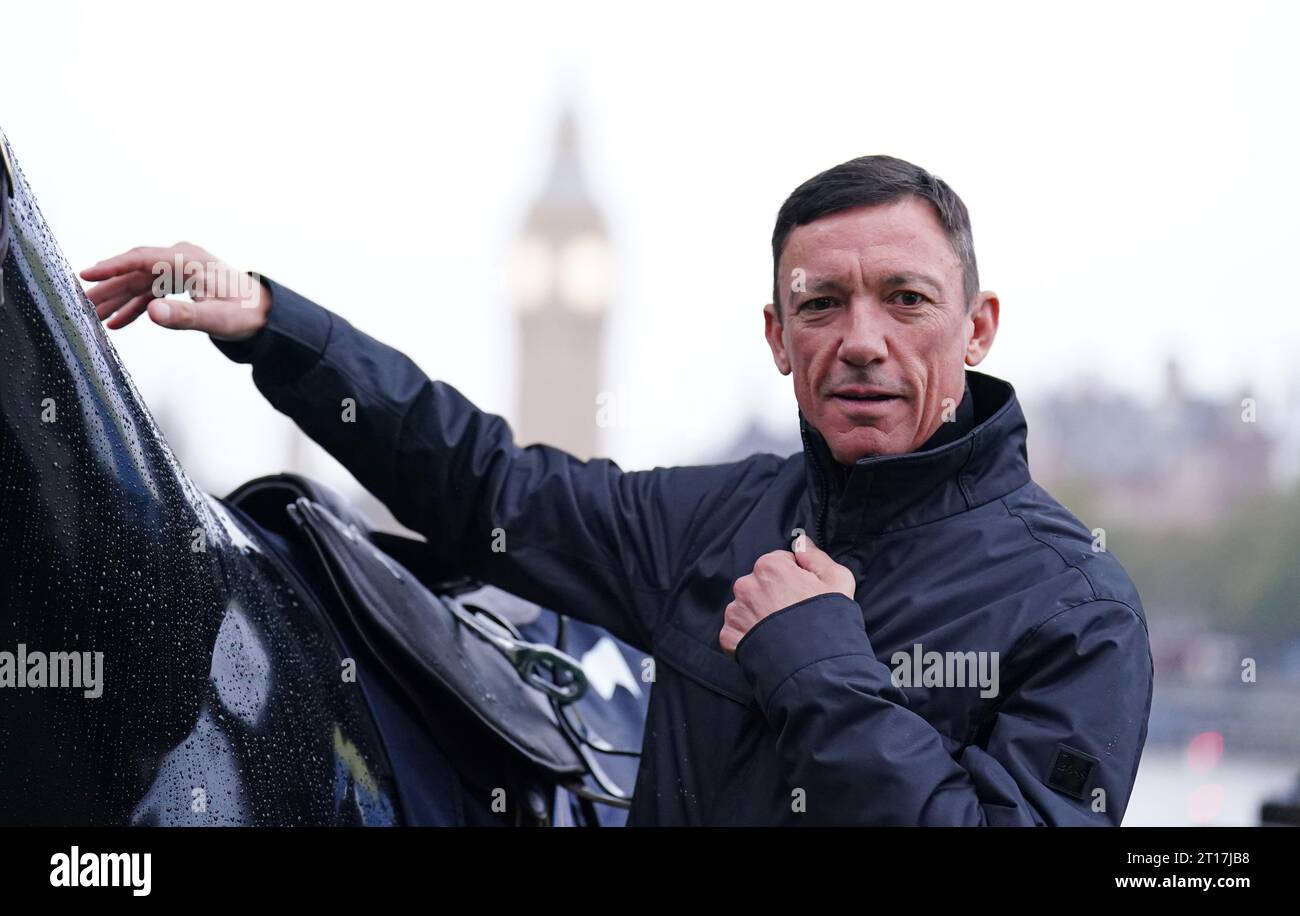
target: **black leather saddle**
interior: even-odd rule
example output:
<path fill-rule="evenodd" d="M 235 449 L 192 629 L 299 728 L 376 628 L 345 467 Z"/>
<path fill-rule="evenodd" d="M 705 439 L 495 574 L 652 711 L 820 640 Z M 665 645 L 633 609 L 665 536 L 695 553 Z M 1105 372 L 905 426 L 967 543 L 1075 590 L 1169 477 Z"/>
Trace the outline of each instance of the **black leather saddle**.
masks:
<path fill-rule="evenodd" d="M 581 695 L 587 684 L 578 663 L 551 647 L 522 640 L 506 619 L 493 611 L 478 584 L 466 579 L 439 579 L 429 564 L 425 542 L 370 529 L 367 522 L 326 486 L 299 475 L 285 473 L 249 480 L 225 499 L 263 526 L 308 547 L 338 601 L 367 647 L 427 719 L 439 719 L 448 704 L 468 713 L 499 746 L 558 785 L 577 784 L 590 767 L 568 727 L 561 707 Z M 474 591 L 473 604 L 461 598 Z"/>

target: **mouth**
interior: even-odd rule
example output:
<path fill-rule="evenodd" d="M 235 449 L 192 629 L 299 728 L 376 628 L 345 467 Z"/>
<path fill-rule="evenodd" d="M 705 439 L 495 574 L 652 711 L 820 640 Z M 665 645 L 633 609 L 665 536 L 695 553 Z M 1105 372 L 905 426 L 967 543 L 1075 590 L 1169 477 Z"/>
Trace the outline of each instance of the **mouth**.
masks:
<path fill-rule="evenodd" d="M 835 391 L 831 393 L 831 397 L 838 401 L 852 403 L 883 403 L 902 399 L 902 396 L 896 393 L 876 389 L 858 388 L 849 388 Z"/>
<path fill-rule="evenodd" d="M 882 420 L 894 410 L 897 404 L 903 402 L 903 396 L 895 392 L 872 388 L 849 387 L 835 390 L 830 393 L 830 401 L 835 404 L 838 412 L 855 424 L 872 425 Z"/>

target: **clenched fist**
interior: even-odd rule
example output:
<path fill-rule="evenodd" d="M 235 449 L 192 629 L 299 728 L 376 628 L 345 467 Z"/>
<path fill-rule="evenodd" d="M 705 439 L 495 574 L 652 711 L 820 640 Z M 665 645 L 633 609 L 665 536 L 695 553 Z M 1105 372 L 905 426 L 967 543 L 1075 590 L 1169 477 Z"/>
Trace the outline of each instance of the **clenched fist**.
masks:
<path fill-rule="evenodd" d="M 720 644 L 727 656 L 733 656 L 740 641 L 749 630 L 764 618 L 784 608 L 817 595 L 837 592 L 853 598 L 856 588 L 855 576 L 848 568 L 836 562 L 805 535 L 800 535 L 793 551 L 779 550 L 765 554 L 757 560 L 751 573 L 737 580 L 733 587 L 734 599 L 725 609 L 724 625 L 720 633 Z"/>

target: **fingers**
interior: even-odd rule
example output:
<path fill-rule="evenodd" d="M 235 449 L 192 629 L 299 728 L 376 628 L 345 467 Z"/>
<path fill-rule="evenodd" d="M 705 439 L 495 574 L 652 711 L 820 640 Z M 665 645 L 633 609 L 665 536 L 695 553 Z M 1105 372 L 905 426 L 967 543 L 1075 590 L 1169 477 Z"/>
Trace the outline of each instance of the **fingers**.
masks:
<path fill-rule="evenodd" d="M 206 324 L 221 325 L 230 324 L 230 319 L 223 309 L 199 304 L 200 291 L 207 288 L 207 273 L 224 266 L 215 261 L 210 253 L 188 242 L 180 242 L 169 247 L 141 246 L 106 259 L 81 271 L 80 277 L 95 284 L 85 292 L 98 316 L 110 329 L 119 329 L 131 323 L 147 311 L 154 323 L 170 328 L 211 330 Z M 163 295 L 189 292 L 196 301 L 158 298 Z M 221 299 L 225 295 L 217 283 L 218 292 L 205 298 Z"/>
<path fill-rule="evenodd" d="M 112 313 L 113 317 L 111 321 L 106 322 L 106 327 L 116 330 L 129 324 L 142 314 L 153 297 L 151 292 L 130 298 L 120 307 L 115 306 L 112 308 L 100 307 L 97 311 L 101 320 Z"/>
<path fill-rule="evenodd" d="M 719 646 L 727 656 L 734 657 L 737 646 L 749 628 L 740 623 L 740 605 L 733 600 L 724 611 L 724 624 L 719 633 Z"/>
<path fill-rule="evenodd" d="M 155 299 L 151 293 L 135 297 L 119 310 L 106 325 L 109 329 L 118 329 L 131 323 L 146 311 L 153 322 L 163 327 L 174 329 L 190 329 L 196 326 L 195 308 L 193 303 L 175 299 Z"/>
<path fill-rule="evenodd" d="M 743 635 L 738 629 L 729 624 L 725 624 L 719 634 L 719 646 L 728 657 L 734 657 L 736 648 Z"/>
<path fill-rule="evenodd" d="M 151 290 L 155 279 L 151 273 L 143 271 L 132 271 L 111 278 L 96 284 L 86 291 L 87 298 L 98 308 L 102 307 L 108 311 L 100 313 L 101 319 L 128 300 Z"/>
<path fill-rule="evenodd" d="M 792 552 L 795 560 L 801 568 L 816 573 L 821 569 L 825 569 L 827 563 L 835 564 L 833 560 L 804 533 L 794 543 Z"/>
<path fill-rule="evenodd" d="M 118 329 L 131 323 L 147 311 L 150 318 L 155 324 L 172 329 L 208 329 L 202 325 L 194 303 L 176 299 L 156 299 L 149 293 L 135 297 L 119 310 L 105 326 L 114 329 Z"/>
<path fill-rule="evenodd" d="M 176 329 L 190 329 L 195 327 L 195 307 L 193 303 L 182 300 L 170 299 L 154 299 L 148 303 L 148 312 L 151 319 L 154 323 L 164 327 Z"/>
<path fill-rule="evenodd" d="M 765 579 L 780 577 L 797 568 L 792 562 L 790 552 L 785 550 L 774 550 L 760 556 L 755 562 L 750 576 L 759 576 Z M 748 576 L 736 581 L 739 583 L 750 577 Z"/>
<path fill-rule="evenodd" d="M 795 544 L 795 548 L 792 552 L 796 563 L 803 569 L 817 576 L 822 582 L 852 598 L 856 589 L 856 582 L 851 570 L 835 561 L 832 557 L 816 545 L 806 534 L 802 534 Z"/>
<path fill-rule="evenodd" d="M 188 247 L 182 243 L 171 247 L 138 247 L 101 261 L 82 271 L 80 275 L 83 279 L 90 281 L 100 281 L 132 272 L 141 271 L 152 276 L 153 266 L 161 262 L 171 263 L 177 255 L 185 256 L 183 249 Z"/>

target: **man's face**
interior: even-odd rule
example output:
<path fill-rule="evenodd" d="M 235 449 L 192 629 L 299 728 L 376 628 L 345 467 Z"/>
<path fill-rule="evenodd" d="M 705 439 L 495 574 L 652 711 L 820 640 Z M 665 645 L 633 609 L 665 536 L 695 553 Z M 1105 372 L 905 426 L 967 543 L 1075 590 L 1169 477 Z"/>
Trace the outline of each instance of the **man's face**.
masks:
<path fill-rule="evenodd" d="M 919 198 L 905 197 L 891 203 L 842 211 L 792 230 L 777 265 L 783 322 L 770 304 L 765 310 L 766 335 L 781 374 L 793 374 L 796 398 L 805 417 L 824 437 L 837 461 L 847 465 L 869 455 L 899 454 L 917 450 L 953 413 L 964 392 L 964 366 L 981 362 L 997 331 L 998 299 L 991 293 L 980 293 L 970 309 L 963 295 L 961 264 L 931 204 Z"/>

